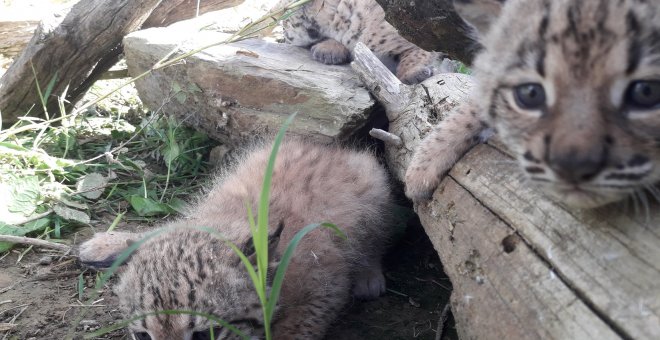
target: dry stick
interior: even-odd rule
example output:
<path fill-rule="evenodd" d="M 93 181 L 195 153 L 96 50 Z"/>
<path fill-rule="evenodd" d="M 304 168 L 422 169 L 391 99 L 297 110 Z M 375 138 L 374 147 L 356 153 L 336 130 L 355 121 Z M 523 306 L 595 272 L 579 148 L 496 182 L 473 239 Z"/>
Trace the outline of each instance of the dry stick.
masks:
<path fill-rule="evenodd" d="M 374 128 L 369 131 L 370 136 L 374 138 L 378 139 L 388 144 L 390 144 L 394 146 L 399 147 L 403 145 L 403 143 L 400 137 L 396 135 L 381 129 L 378 129 Z"/>
<path fill-rule="evenodd" d="M 35 221 L 44 217 L 46 217 L 52 213 L 53 211 L 54 210 L 50 209 L 49 210 L 43 213 L 32 216 L 29 217 L 21 221 L 17 221 L 12 224 L 16 225 L 20 225 L 31 222 Z"/>
<path fill-rule="evenodd" d="M 6 242 L 18 244 L 23 244 L 41 247 L 46 248 L 54 249 L 66 252 L 70 251 L 71 247 L 63 244 L 32 238 L 20 236 L 0 235 L 0 242 Z"/>
<path fill-rule="evenodd" d="M 19 133 L 37 128 L 42 128 L 51 124 L 76 115 L 106 98 L 130 84 L 145 77 L 155 71 L 175 64 L 186 58 L 211 47 L 227 44 L 249 39 L 256 37 L 259 31 L 275 25 L 281 19 L 285 18 L 290 12 L 299 8 L 311 0 L 298 0 L 273 13 L 269 13 L 261 18 L 247 25 L 227 39 L 206 45 L 171 59 L 170 59 L 178 50 L 178 48 L 173 49 L 150 69 L 126 81 L 116 88 L 92 101 L 81 106 L 68 114 L 63 114 L 56 118 L 44 120 L 38 119 L 42 121 L 15 128 L 12 127 L 7 130 L 0 130 L 0 142 L 8 138 Z"/>
<path fill-rule="evenodd" d="M 10 322 L 10 324 L 13 324 L 16 320 L 29 306 L 25 306 L 20 312 L 15 315 L 14 316 Z M 9 334 L 11 332 L 7 332 L 3 337 L 2 340 L 5 340 Z"/>

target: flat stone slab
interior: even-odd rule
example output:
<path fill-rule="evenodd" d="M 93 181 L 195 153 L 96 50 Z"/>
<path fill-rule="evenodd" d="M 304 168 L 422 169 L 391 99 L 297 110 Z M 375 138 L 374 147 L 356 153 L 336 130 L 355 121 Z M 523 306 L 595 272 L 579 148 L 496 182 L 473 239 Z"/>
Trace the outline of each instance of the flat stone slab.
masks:
<path fill-rule="evenodd" d="M 311 59 L 309 51 L 298 47 L 257 39 L 253 39 L 230 44 L 214 46 L 187 58 L 184 62 L 156 71 L 136 82 L 140 97 L 149 108 L 178 116 L 187 124 L 203 131 L 212 137 L 223 142 L 233 143 L 256 134 L 274 133 L 290 113 L 299 113 L 289 130 L 292 133 L 307 136 L 322 142 L 328 142 L 347 139 L 367 122 L 375 103 L 355 73 L 347 66 L 331 66 L 322 64 Z M 206 17 L 181 22 L 165 28 L 154 28 L 132 33 L 123 40 L 129 73 L 134 76 L 148 70 L 158 61 L 178 46 L 178 54 L 191 51 L 196 48 L 225 40 L 230 35 L 201 29 L 209 24 Z"/>

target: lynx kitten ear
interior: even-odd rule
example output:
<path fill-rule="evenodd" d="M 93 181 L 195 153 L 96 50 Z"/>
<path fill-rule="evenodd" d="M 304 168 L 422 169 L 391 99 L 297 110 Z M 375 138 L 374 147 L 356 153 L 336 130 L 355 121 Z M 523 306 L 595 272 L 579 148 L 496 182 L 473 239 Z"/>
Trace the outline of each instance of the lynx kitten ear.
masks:
<path fill-rule="evenodd" d="M 480 38 L 487 34 L 493 22 L 496 21 L 500 14 L 501 9 L 505 2 L 505 0 L 454 0 L 453 2 L 456 11 L 467 23 L 475 28 Z"/>

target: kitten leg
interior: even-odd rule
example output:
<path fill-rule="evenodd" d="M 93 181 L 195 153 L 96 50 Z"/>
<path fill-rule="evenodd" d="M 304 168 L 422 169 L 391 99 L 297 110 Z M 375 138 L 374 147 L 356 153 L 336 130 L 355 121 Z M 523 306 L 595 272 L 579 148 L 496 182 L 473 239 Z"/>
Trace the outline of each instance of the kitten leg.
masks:
<path fill-rule="evenodd" d="M 399 56 L 399 62 L 397 69 L 396 75 L 404 84 L 415 84 L 419 83 L 433 75 L 433 70 L 430 65 L 435 57 L 434 53 L 425 51 L 417 47 L 415 47 L 402 52 Z"/>
<path fill-rule="evenodd" d="M 325 64 L 332 64 L 330 65 L 343 64 L 349 62 L 350 58 L 350 51 L 342 44 L 336 40 L 332 39 L 327 39 L 323 41 L 316 44 L 311 47 L 312 57 L 316 60 Z"/>
<path fill-rule="evenodd" d="M 460 106 L 443 121 L 438 124 L 421 143 L 415 152 L 406 172 L 405 179 L 405 195 L 415 201 L 426 200 L 430 199 L 441 180 L 461 156 L 480 140 L 480 133 L 486 129 L 486 124 L 479 120 L 477 113 L 472 106 L 466 103 Z"/>
<path fill-rule="evenodd" d="M 381 261 L 379 257 L 378 260 L 372 260 L 367 266 L 361 267 L 357 270 L 354 279 L 352 294 L 357 298 L 367 300 L 374 299 L 386 292 L 386 282 L 382 270 Z"/>

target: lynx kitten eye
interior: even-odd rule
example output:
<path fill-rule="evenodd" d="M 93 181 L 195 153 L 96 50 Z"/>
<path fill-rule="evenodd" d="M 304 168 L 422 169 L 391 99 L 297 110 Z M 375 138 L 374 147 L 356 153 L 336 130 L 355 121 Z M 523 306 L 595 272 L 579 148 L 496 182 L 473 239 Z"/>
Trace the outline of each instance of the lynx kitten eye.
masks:
<path fill-rule="evenodd" d="M 523 109 L 530 110 L 537 110 L 543 108 L 546 104 L 546 94 L 542 84 L 532 83 L 520 85 L 514 88 L 515 99 L 518 106 Z"/>
<path fill-rule="evenodd" d="M 660 106 L 660 81 L 634 81 L 628 88 L 626 95 L 626 104 L 632 108 L 643 109 L 652 109 Z"/>

